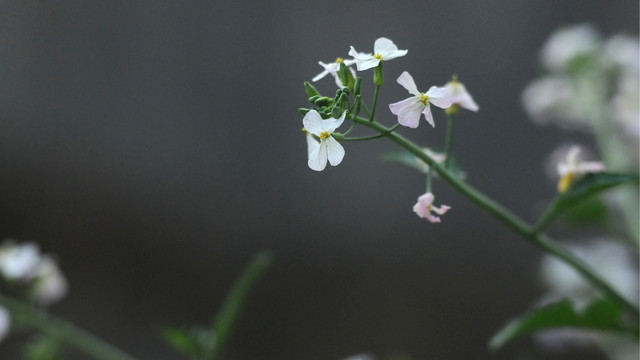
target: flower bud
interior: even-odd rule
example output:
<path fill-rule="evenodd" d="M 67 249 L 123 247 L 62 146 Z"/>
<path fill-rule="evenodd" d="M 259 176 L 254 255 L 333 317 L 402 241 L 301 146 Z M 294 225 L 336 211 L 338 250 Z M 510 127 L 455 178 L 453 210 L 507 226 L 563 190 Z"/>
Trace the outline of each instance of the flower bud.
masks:
<path fill-rule="evenodd" d="M 374 83 L 378 86 L 382 86 L 384 81 L 383 68 L 383 62 L 381 61 L 378 66 L 374 68 Z"/>
<path fill-rule="evenodd" d="M 359 76 L 355 81 L 354 86 L 354 95 L 356 96 L 360 95 L 361 89 L 362 80 Z"/>
<path fill-rule="evenodd" d="M 353 89 L 355 81 L 353 75 L 349 69 L 343 62 L 340 63 L 340 68 L 338 73 L 340 80 L 344 86 L 350 89 Z"/>
<path fill-rule="evenodd" d="M 304 82 L 304 85 L 305 91 L 307 94 L 309 98 L 316 96 L 321 96 L 320 92 L 312 85 L 308 82 Z"/>

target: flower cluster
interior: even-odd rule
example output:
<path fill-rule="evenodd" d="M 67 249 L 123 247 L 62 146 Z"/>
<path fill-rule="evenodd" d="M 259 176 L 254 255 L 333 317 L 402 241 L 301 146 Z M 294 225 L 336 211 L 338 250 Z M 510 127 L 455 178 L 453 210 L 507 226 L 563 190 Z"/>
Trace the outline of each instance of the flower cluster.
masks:
<path fill-rule="evenodd" d="M 336 129 L 347 119 L 357 120 L 362 107 L 368 116 L 368 121 L 375 122 L 374 116 L 377 104 L 378 90 L 383 83 L 383 63 L 406 55 L 409 50 L 401 50 L 389 39 L 383 37 L 375 40 L 372 54 L 359 52 L 351 45 L 348 54 L 351 58 L 338 57 L 333 63 L 318 62 L 324 70 L 311 80 L 315 82 L 329 75 L 333 77 L 338 88 L 335 98 L 322 96 L 318 90 L 309 83 L 305 83 L 305 89 L 309 97 L 309 101 L 317 107 L 309 109 L 300 109 L 304 115 L 303 126 L 307 141 L 308 165 L 312 170 L 321 171 L 325 169 L 327 161 L 333 166 L 340 164 L 344 158 L 345 152 L 340 142 L 344 140 L 353 127 L 343 134 L 337 133 Z M 425 92 L 420 92 L 410 73 L 404 70 L 397 79 L 397 83 L 406 89 L 412 96 L 404 100 L 389 104 L 389 108 L 392 114 L 397 116 L 397 124 L 410 128 L 417 128 L 422 114 L 431 126 L 436 127 L 431 109 L 431 105 L 447 110 L 448 116 L 456 116 L 459 107 L 476 112 L 479 108 L 463 84 L 455 77 L 443 86 L 432 86 Z M 440 218 L 431 213 L 442 215 L 451 208 L 445 205 L 438 207 L 433 205 L 434 194 L 429 191 L 418 198 L 414 210 L 419 216 L 431 222 L 440 222 Z M 362 100 L 360 90 L 363 81 L 358 77 L 353 64 L 359 72 L 374 68 L 374 81 L 376 91 L 372 110 L 367 109 Z M 429 177 L 428 181 L 430 185 L 429 166 L 421 160 L 415 160 Z M 441 162 L 447 155 L 443 154 L 437 160 L 432 152 L 426 153 L 434 161 Z M 349 101 L 350 96 L 354 97 L 353 102 Z"/>

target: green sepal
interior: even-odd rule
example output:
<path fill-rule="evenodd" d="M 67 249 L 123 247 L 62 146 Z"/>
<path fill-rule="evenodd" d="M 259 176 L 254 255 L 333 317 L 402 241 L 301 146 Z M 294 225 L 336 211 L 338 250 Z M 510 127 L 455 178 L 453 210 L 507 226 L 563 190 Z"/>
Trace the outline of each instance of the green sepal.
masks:
<path fill-rule="evenodd" d="M 362 79 L 361 77 L 357 77 L 354 84 L 353 92 L 355 96 L 359 96 L 361 92 Z"/>
<path fill-rule="evenodd" d="M 306 115 L 311 109 L 307 108 L 298 108 L 298 110 L 302 115 Z"/>
<path fill-rule="evenodd" d="M 354 88 L 355 80 L 353 76 L 353 75 L 349 69 L 344 63 L 345 62 L 341 62 L 339 67 L 339 71 L 338 74 L 341 81 L 343 85 L 351 90 L 355 89 Z"/>
<path fill-rule="evenodd" d="M 382 86 L 384 81 L 383 66 L 383 62 L 381 59 L 378 66 L 374 68 L 374 83 L 378 86 Z"/>
<path fill-rule="evenodd" d="M 307 94 L 309 98 L 310 98 L 314 96 L 321 96 L 320 92 L 312 85 L 308 82 L 304 82 L 304 85 L 305 91 Z"/>
<path fill-rule="evenodd" d="M 359 115 L 361 108 L 362 99 L 361 101 L 361 95 L 358 94 L 358 96 L 357 94 L 354 100 L 353 113 L 353 115 L 354 117 Z M 358 79 L 360 79 L 359 77 Z"/>

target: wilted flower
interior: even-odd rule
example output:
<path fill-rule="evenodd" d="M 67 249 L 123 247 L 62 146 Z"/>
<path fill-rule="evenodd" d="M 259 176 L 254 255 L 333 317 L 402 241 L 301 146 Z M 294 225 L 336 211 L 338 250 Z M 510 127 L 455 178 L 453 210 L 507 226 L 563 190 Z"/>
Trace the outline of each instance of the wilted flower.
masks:
<path fill-rule="evenodd" d="M 566 192 L 575 181 L 580 177 L 588 173 L 601 172 L 605 170 L 605 166 L 602 162 L 590 161 L 581 161 L 579 157 L 581 150 L 580 146 L 573 146 L 567 153 L 566 158 L 564 161 L 557 164 L 557 169 L 560 179 L 557 186 L 560 193 Z"/>
<path fill-rule="evenodd" d="M 43 256 L 35 271 L 35 276 L 32 291 L 32 295 L 37 303 L 45 305 L 62 299 L 66 294 L 68 290 L 68 284 L 66 279 L 54 260 L 48 256 Z"/>
<path fill-rule="evenodd" d="M 349 69 L 354 77 L 356 76 L 355 71 L 349 67 L 357 61 L 353 59 L 347 59 L 337 58 L 334 62 L 326 64 L 321 61 L 318 62 L 325 70 L 319 74 L 311 80 L 315 82 L 325 77 L 326 75 L 330 74 L 334 77 L 337 87 L 341 88 L 345 86 L 341 81 L 338 73 L 340 69 L 340 63 L 344 63 Z"/>
<path fill-rule="evenodd" d="M 307 136 L 308 154 L 309 159 L 308 164 L 310 168 L 316 171 L 322 171 L 326 166 L 327 159 L 332 166 L 340 164 L 345 154 L 344 147 L 330 135 L 343 123 L 346 115 L 346 110 L 338 119 L 332 118 L 324 120 L 317 111 L 311 110 L 304 116 L 303 121 L 304 128 L 309 134 L 317 136 L 320 140 L 318 145 L 314 144 L 314 140 L 317 144 L 317 140 L 308 138 L 310 135 Z"/>
<path fill-rule="evenodd" d="M 14 281 L 26 281 L 32 278 L 34 272 L 36 267 L 40 261 L 41 257 L 39 248 L 36 244 L 29 242 L 18 244 L 7 242 L 0 247 L 0 272 L 6 279 Z"/>
<path fill-rule="evenodd" d="M 589 24 L 580 24 L 565 27 L 555 31 L 543 46 L 541 53 L 541 62 L 548 68 L 552 70 L 558 70 L 564 68 L 577 58 L 595 53 L 600 45 L 600 36 L 595 27 Z"/>
<path fill-rule="evenodd" d="M 407 90 L 413 96 L 397 103 L 390 104 L 389 107 L 392 113 L 398 116 L 398 122 L 402 125 L 413 128 L 418 127 L 420 115 L 424 114 L 426 121 L 433 127 L 435 126 L 430 108 L 431 103 L 438 107 L 445 109 L 451 106 L 452 102 L 451 96 L 446 88 L 441 88 L 433 86 L 425 93 L 419 92 L 413 79 L 409 73 L 405 71 L 398 77 L 397 82 Z"/>
<path fill-rule="evenodd" d="M 348 54 L 355 59 L 358 71 L 366 70 L 378 66 L 381 61 L 387 61 L 407 54 L 408 50 L 399 50 L 397 46 L 389 39 L 383 37 L 377 39 L 374 44 L 374 54 L 366 53 L 358 53 L 352 45 Z"/>
<path fill-rule="evenodd" d="M 414 205 L 413 210 L 419 217 L 427 219 L 431 223 L 440 223 L 440 218 L 431 214 L 431 210 L 432 211 L 439 215 L 443 215 L 452 207 L 445 205 L 441 205 L 439 208 L 433 205 L 434 200 L 434 196 L 431 192 L 427 192 L 419 197 L 417 203 Z"/>
<path fill-rule="evenodd" d="M 453 104 L 457 104 L 461 107 L 470 111 L 478 112 L 479 106 L 475 102 L 470 94 L 467 90 L 465 86 L 454 77 L 451 81 L 447 82 L 444 87 L 448 90 L 452 100 Z"/>

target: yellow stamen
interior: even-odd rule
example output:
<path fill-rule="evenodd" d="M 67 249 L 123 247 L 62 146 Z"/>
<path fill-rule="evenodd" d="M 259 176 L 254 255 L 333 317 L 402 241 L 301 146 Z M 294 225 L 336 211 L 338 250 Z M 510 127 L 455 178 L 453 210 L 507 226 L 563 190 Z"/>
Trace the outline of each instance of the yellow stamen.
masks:
<path fill-rule="evenodd" d="M 570 188 L 576 177 L 576 174 L 572 172 L 569 172 L 560 179 L 557 186 L 558 190 L 560 193 L 564 193 Z"/>
<path fill-rule="evenodd" d="M 325 132 L 321 132 L 320 135 L 320 139 L 324 140 L 325 139 L 331 136 L 331 133 L 330 133 L 326 131 Z"/>
<path fill-rule="evenodd" d="M 335 61 L 335 63 L 339 63 L 338 64 L 343 62 L 343 58 L 339 57 L 337 57 Z"/>
<path fill-rule="evenodd" d="M 305 129 L 307 128 L 302 127 L 302 131 L 306 133 L 307 133 L 309 132 Z"/>
<path fill-rule="evenodd" d="M 420 100 L 425 106 L 429 105 L 429 101 L 430 97 L 427 95 L 423 93 L 420 93 Z"/>
<path fill-rule="evenodd" d="M 382 55 L 378 53 L 377 52 L 374 56 L 373 54 L 373 57 L 379 60 L 382 60 Z"/>

